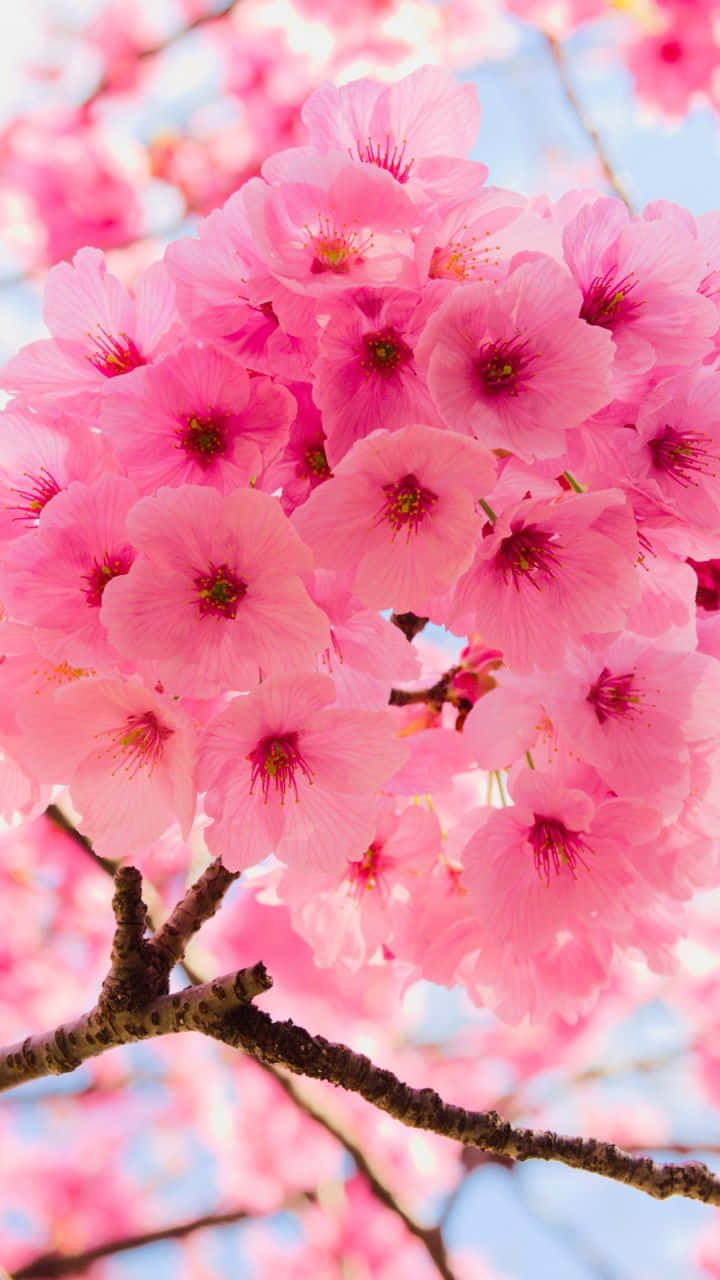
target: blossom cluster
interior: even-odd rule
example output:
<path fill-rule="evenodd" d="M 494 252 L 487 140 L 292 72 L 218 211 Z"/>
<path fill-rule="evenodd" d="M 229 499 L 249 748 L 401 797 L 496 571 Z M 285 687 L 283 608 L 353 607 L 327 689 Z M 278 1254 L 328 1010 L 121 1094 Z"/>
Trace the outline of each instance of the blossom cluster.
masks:
<path fill-rule="evenodd" d="M 258 867 L 269 898 L 285 905 L 320 966 L 384 964 L 466 990 L 508 1018 L 580 1015 L 610 980 L 617 954 L 634 948 L 662 971 L 684 926 L 683 903 L 717 875 L 716 765 L 720 751 L 720 373 L 719 220 L 658 201 L 633 218 L 618 200 L 573 191 L 556 205 L 486 185 L 487 167 L 470 157 L 481 112 L 473 89 L 428 66 L 389 87 L 368 79 L 314 92 L 302 112 L 311 143 L 272 155 L 261 172 L 140 276 L 132 294 L 108 270 L 100 250 L 84 249 L 49 273 L 44 312 L 50 337 L 27 345 L 5 366 L 0 383 L 13 397 L 1 416 L 0 800 L 4 816 L 36 814 L 62 786 L 98 854 L 152 864 L 161 848 L 200 836 L 231 870 Z M 454 666 L 449 653 L 407 638 L 427 618 L 466 645 Z"/>

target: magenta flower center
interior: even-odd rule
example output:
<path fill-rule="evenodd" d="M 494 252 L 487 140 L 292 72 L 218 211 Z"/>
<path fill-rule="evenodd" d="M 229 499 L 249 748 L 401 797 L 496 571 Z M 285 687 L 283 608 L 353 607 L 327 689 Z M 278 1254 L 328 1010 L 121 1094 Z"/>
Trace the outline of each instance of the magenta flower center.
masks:
<path fill-rule="evenodd" d="M 663 42 L 660 46 L 659 53 L 661 60 L 669 64 L 674 64 L 680 61 L 683 56 L 683 48 L 679 41 L 671 39 Z"/>
<path fill-rule="evenodd" d="M 555 533 L 549 532 L 531 524 L 525 527 L 513 528 L 513 532 L 502 540 L 495 558 L 495 564 L 502 574 L 506 583 L 512 576 L 513 584 L 518 590 L 521 583 L 528 582 L 539 590 L 543 579 L 546 583 L 552 580 L 561 563 L 556 553 L 561 549 Z"/>
<path fill-rule="evenodd" d="M 694 570 L 697 577 L 696 604 L 706 610 L 713 611 L 720 609 L 720 560 L 711 560 L 700 563 L 688 557 L 687 561 Z"/>
<path fill-rule="evenodd" d="M 568 829 L 561 820 L 533 813 L 534 823 L 528 831 L 527 838 L 532 848 L 535 868 L 549 887 L 551 875 L 558 876 L 566 869 L 574 880 L 576 877 L 576 869 L 578 865 L 588 868 L 583 855 L 591 851 L 584 838 L 584 833 Z"/>
<path fill-rule="evenodd" d="M 312 476 L 318 479 L 330 478 L 332 473 L 327 459 L 323 443 L 319 442 L 311 445 L 306 448 L 303 456 L 308 470 Z"/>
<path fill-rule="evenodd" d="M 86 357 L 92 365 L 108 378 L 124 374 L 147 363 L 136 344 L 125 332 L 115 337 L 111 335 L 99 325 L 95 333 L 89 335 L 97 350 Z"/>
<path fill-rule="evenodd" d="M 364 144 L 357 140 L 356 145 L 358 157 L 361 162 L 372 164 L 390 173 L 399 183 L 404 184 L 408 181 L 412 167 L 415 159 L 406 160 L 406 153 L 407 144 L 404 140 L 399 147 L 390 136 L 386 135 L 384 143 L 368 138 Z"/>
<path fill-rule="evenodd" d="M 361 896 L 365 891 L 374 889 L 378 886 L 380 875 L 382 856 L 380 842 L 373 842 L 365 852 L 360 860 L 349 862 L 347 877 L 355 896 Z"/>
<path fill-rule="evenodd" d="M 611 268 L 604 275 L 595 277 L 584 292 L 580 316 L 589 324 L 611 329 L 620 322 L 628 319 L 642 304 L 629 296 L 636 287 L 638 281 L 630 274 L 618 280 Z"/>
<path fill-rule="evenodd" d="M 142 767 L 150 774 L 163 755 L 165 743 L 175 732 L 161 723 L 153 710 L 144 713 L 129 715 L 120 730 L 114 737 L 114 744 L 123 760 L 122 768 L 133 778 Z"/>
<path fill-rule="evenodd" d="M 207 573 L 196 575 L 194 579 L 200 615 L 231 619 L 235 619 L 238 605 L 247 592 L 247 583 L 236 575 L 226 562 L 217 566 L 211 562 Z"/>
<path fill-rule="evenodd" d="M 251 795 L 259 781 L 263 793 L 264 801 L 267 802 L 272 788 L 275 795 L 280 794 L 280 802 L 284 803 L 285 796 L 291 788 L 294 793 L 295 799 L 299 801 L 297 771 L 311 784 L 313 779 L 313 772 L 301 754 L 298 743 L 298 735 L 295 731 L 281 735 L 264 737 L 247 757 L 252 766 L 250 790 Z"/>
<path fill-rule="evenodd" d="M 186 418 L 178 434 L 178 443 L 193 460 L 204 468 L 208 467 L 216 456 L 224 454 L 227 447 L 227 438 L 225 426 L 225 418 L 221 415 L 206 418 L 193 415 Z"/>
<path fill-rule="evenodd" d="M 44 507 L 60 490 L 60 486 L 50 472 L 42 467 L 36 475 L 26 472 L 23 477 L 28 483 L 25 489 L 16 488 L 13 491 L 20 500 L 18 504 L 8 509 L 17 513 L 14 518 L 34 525 Z"/>
<path fill-rule="evenodd" d="M 650 441 L 649 445 L 653 466 L 684 486 L 693 483 L 693 473 L 708 474 L 716 474 L 710 470 L 717 459 L 706 447 L 712 443 L 711 437 L 691 431 L 680 431 L 666 425 L 660 434 Z"/>
<path fill-rule="evenodd" d="M 475 360 L 474 367 L 484 393 L 493 397 L 504 395 L 517 395 L 529 378 L 529 366 L 536 357 L 530 350 L 528 341 L 519 335 L 512 339 L 496 341 L 484 344 L 479 350 Z"/>
<path fill-rule="evenodd" d="M 595 683 L 588 692 L 586 700 L 592 705 L 599 723 L 603 724 L 609 719 L 617 719 L 633 713 L 642 699 L 634 684 L 634 671 L 614 676 L 608 668 L 604 667 Z"/>
<path fill-rule="evenodd" d="M 379 331 L 363 335 L 363 357 L 361 361 L 362 367 L 369 373 L 376 374 L 383 378 L 390 378 L 404 365 L 412 360 L 412 351 L 394 327 L 390 326 Z"/>
<path fill-rule="evenodd" d="M 437 501 L 437 494 L 421 485 L 414 474 L 407 474 L 395 483 L 389 483 L 382 486 L 385 497 L 385 503 L 380 514 L 380 520 L 385 520 L 390 524 L 395 534 L 405 528 L 408 538 L 412 532 L 417 533 L 421 525 Z"/>
<path fill-rule="evenodd" d="M 310 247 L 313 253 L 310 270 L 312 274 L 330 273 L 343 275 L 348 274 L 353 266 L 363 261 L 363 255 L 372 245 L 372 237 L 362 239 L 358 231 L 343 226 L 339 228 L 328 218 L 319 217 L 318 222 L 319 230 L 310 236 Z"/>
<path fill-rule="evenodd" d="M 105 551 L 101 559 L 95 558 L 89 572 L 83 576 L 83 580 L 86 584 L 84 591 L 87 604 L 92 607 L 100 607 L 104 590 L 109 582 L 114 578 L 128 573 L 133 562 L 135 553 L 132 548 L 124 547 L 113 553 Z"/>

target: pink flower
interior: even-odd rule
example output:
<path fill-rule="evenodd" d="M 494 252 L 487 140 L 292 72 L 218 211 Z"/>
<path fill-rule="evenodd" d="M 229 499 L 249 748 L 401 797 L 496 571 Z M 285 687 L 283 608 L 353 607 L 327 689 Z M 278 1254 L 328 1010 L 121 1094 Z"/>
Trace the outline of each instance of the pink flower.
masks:
<path fill-rule="evenodd" d="M 92 412 L 109 381 L 132 372 L 155 358 L 175 317 L 173 286 L 162 263 L 153 265 L 142 274 L 132 297 L 116 277 L 107 272 L 103 254 L 94 248 L 79 249 L 71 264 L 61 262 L 48 275 L 44 317 L 53 338 L 28 344 L 5 366 L 0 384 L 6 389 L 37 401 L 74 398 L 73 411 L 80 409 L 93 425 Z"/>
<path fill-rule="evenodd" d="M 303 306 L 292 326 L 285 321 L 291 332 L 302 333 L 301 318 L 308 311 L 308 302 L 352 285 L 391 283 L 397 279 L 410 248 L 407 231 L 417 219 L 414 207 L 402 188 L 388 173 L 373 166 L 357 166 L 336 150 L 324 156 L 310 148 L 298 148 L 272 158 L 271 173 L 275 181 L 282 172 L 282 180 L 275 186 L 254 178 L 244 187 L 246 211 L 258 253 L 274 279 L 295 293 L 304 294 Z M 275 291 L 269 298 L 277 307 Z"/>
<path fill-rule="evenodd" d="M 40 779 L 68 783 L 72 802 L 81 815 L 82 829 L 104 856 L 126 858 L 153 842 L 174 822 L 178 822 L 184 836 L 188 835 L 195 808 L 195 737 L 189 718 L 178 708 L 177 703 L 147 689 L 135 676 L 127 680 L 93 679 L 76 682 L 28 701 L 22 715 L 23 736 L 21 742 L 22 757 Z"/>
<path fill-rule="evenodd" d="M 626 633 L 604 649 L 588 648 L 567 652 L 562 671 L 554 675 L 542 699 L 557 730 L 560 743 L 595 768 L 607 786 L 621 796 L 641 799 L 662 811 L 669 818 L 675 817 L 690 788 L 690 757 L 697 744 L 711 740 L 720 719 L 720 663 L 700 653 L 666 651 L 649 645 L 643 639 Z"/>
<path fill-rule="evenodd" d="M 325 448 L 326 437 L 319 408 L 313 403 L 311 383 L 289 383 L 289 388 L 296 402 L 297 408 L 296 416 L 290 428 L 289 439 L 283 452 L 263 471 L 260 482 L 261 487 L 269 493 L 282 488 L 280 499 L 284 512 L 289 515 L 305 501 L 314 488 L 326 482 L 332 475 Z"/>
<path fill-rule="evenodd" d="M 717 328 L 717 312 L 712 302 L 697 291 L 706 268 L 701 246 L 688 228 L 684 232 L 676 218 L 631 219 L 621 200 L 606 197 L 583 207 L 567 225 L 563 237 L 563 249 L 566 261 L 583 294 L 579 314 L 594 331 L 603 329 L 611 335 L 615 349 L 613 377 L 619 396 L 656 363 L 670 367 L 699 362 L 710 350 L 710 342 Z"/>
<path fill-rule="evenodd" d="M 323 86 L 307 99 L 302 110 L 302 119 L 309 131 L 311 143 L 322 150 L 335 149 L 349 154 L 357 162 L 386 171 L 416 199 L 432 200 L 438 187 L 445 198 L 459 198 L 471 181 L 478 186 L 487 174 L 487 167 L 475 164 L 475 173 L 471 179 L 468 164 L 453 163 L 452 157 L 466 157 L 474 145 L 480 123 L 481 111 L 474 85 L 459 85 L 442 67 L 424 66 L 388 86 L 377 80 L 359 79 L 341 87 Z"/>
<path fill-rule="evenodd" d="M 426 891 L 429 874 L 437 862 L 441 847 L 440 825 L 434 813 L 413 804 L 397 813 L 391 805 L 386 804 L 379 810 L 373 840 L 363 852 L 349 858 L 344 866 L 321 872 L 309 884 L 307 868 L 295 865 L 286 869 L 277 886 L 278 897 L 291 906 L 294 929 L 312 945 L 316 963 L 322 967 L 331 967 L 340 962 L 353 971 L 369 961 L 380 945 L 392 952 L 396 922 L 413 911 L 414 903 Z"/>
<path fill-rule="evenodd" d="M 626 51 L 627 64 L 634 77 L 638 97 L 670 116 L 681 117 L 687 113 L 696 97 L 712 93 L 720 59 L 710 11 L 702 12 L 702 5 L 694 0 L 692 4 L 682 5 L 682 13 L 674 15 L 676 20 L 667 22 L 663 29 L 630 43 Z"/>
<path fill-rule="evenodd" d="M 318 357 L 314 364 L 313 395 L 323 414 L 328 456 L 333 464 L 341 459 L 356 441 L 382 425 L 385 430 L 396 430 L 415 420 L 439 426 L 438 415 L 425 383 L 415 364 L 414 347 L 426 322 L 438 304 L 435 291 L 430 289 L 423 295 L 405 289 L 349 289 L 328 305 L 328 319 L 320 340 Z"/>
<path fill-rule="evenodd" d="M 455 961 L 471 991 L 488 996 L 502 1017 L 516 1022 L 526 1013 L 539 1021 L 555 1010 L 572 1019 L 592 1002 L 601 984 L 607 981 L 615 944 L 643 946 L 644 914 L 649 914 L 649 933 L 657 895 L 634 862 L 632 846 L 652 837 L 657 831 L 657 816 L 642 806 L 593 794 L 547 775 L 525 769 L 511 779 L 513 804 L 510 808 L 477 810 L 478 828 L 463 851 L 463 883 L 467 896 L 459 901 L 457 925 L 448 927 L 428 950 L 427 969 L 432 974 L 435 951 L 449 963 Z"/>
<path fill-rule="evenodd" d="M 417 358 L 434 400 L 449 428 L 476 437 L 488 446 L 511 450 L 526 460 L 556 456 L 562 452 L 566 430 L 579 424 L 611 399 L 608 374 L 613 351 L 609 336 L 584 324 L 578 318 L 582 299 L 567 272 L 551 259 L 540 257 L 520 264 L 501 282 L 463 285 L 455 290 L 429 321 L 417 347 Z"/>
<path fill-rule="evenodd" d="M 330 870 L 344 865 L 344 859 L 369 846 L 375 829 L 372 795 L 403 762 L 407 749 L 395 738 L 392 718 L 385 712 L 327 709 L 335 694 L 330 678 L 309 675 L 265 681 L 255 692 L 235 700 L 208 726 L 201 749 L 199 782 L 206 794 L 204 806 L 215 822 L 206 833 L 207 844 L 231 868 L 242 868 L 260 861 L 274 849 L 282 860 L 298 859 L 310 866 Z"/>
<path fill-rule="evenodd" d="M 221 350 L 185 343 L 179 350 L 151 367 L 141 369 L 133 379 L 120 381 L 104 399 L 102 423 L 119 457 L 138 486 L 146 492 L 162 485 L 211 484 L 225 494 L 258 476 L 265 461 L 278 453 L 285 443 L 295 407 L 290 393 L 261 376 L 250 378 L 242 365 Z"/>
<path fill-rule="evenodd" d="M 587 632 L 614 632 L 623 627 L 628 609 L 639 594 L 640 585 L 635 565 L 639 550 L 633 513 L 619 489 L 578 495 L 552 501 L 526 499 L 504 511 L 491 526 L 488 521 L 477 544 L 474 563 L 458 584 L 446 617 L 455 631 L 479 630 L 486 642 L 501 649 L 508 664 L 519 671 L 557 668 L 566 644 Z"/>
<path fill-rule="evenodd" d="M 474 499 L 492 487 L 496 467 L 491 456 L 473 441 L 429 427 L 411 425 L 395 432 L 379 431 L 357 443 L 335 471 L 334 478 L 313 493 L 292 519 L 322 567 L 354 567 L 354 594 L 366 607 L 421 611 L 428 597 L 448 591 L 468 563 L 480 522 Z"/>
<path fill-rule="evenodd" d="M 300 578 L 312 567 L 312 557 L 284 516 L 276 499 L 253 489 L 238 489 L 223 498 L 209 487 L 184 485 L 176 489 L 165 488 L 135 504 L 127 525 L 141 555 L 120 591 L 118 581 L 103 601 L 103 619 L 119 651 L 134 659 L 154 659 L 163 683 L 187 695 L 201 698 L 256 685 L 260 671 L 271 674 L 310 667 L 329 641 L 327 618 L 310 600 Z"/>
<path fill-rule="evenodd" d="M 109 472 L 89 485 L 74 481 L 45 506 L 37 528 L 8 545 L 0 573 L 0 592 L 15 619 L 34 625 L 37 646 L 45 656 L 80 666 L 105 664 L 114 657 L 99 613 L 105 589 L 112 579 L 127 574 L 136 555 L 126 528 L 126 515 L 138 496 L 131 481 Z"/>
<path fill-rule="evenodd" d="M 102 437 L 74 421 L 72 417 L 32 414 L 13 402 L 0 416 L 0 431 L 2 435 L 2 457 L 0 461 L 0 540 L 14 539 L 36 527 L 41 513 L 53 498 L 75 480 L 91 482 L 115 467 L 110 448 Z"/>

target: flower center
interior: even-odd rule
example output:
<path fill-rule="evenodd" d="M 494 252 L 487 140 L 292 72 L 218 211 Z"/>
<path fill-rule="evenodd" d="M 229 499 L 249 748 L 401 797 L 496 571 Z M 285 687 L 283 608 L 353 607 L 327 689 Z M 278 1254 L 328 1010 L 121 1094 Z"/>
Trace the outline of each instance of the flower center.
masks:
<path fill-rule="evenodd" d="M 634 687 L 634 671 L 613 676 L 608 667 L 604 667 L 595 683 L 588 692 L 586 700 L 592 705 L 599 723 L 603 724 L 609 719 L 616 719 L 627 715 L 638 709 L 638 705 L 641 701 L 641 696 Z"/>
<path fill-rule="evenodd" d="M 200 615 L 235 619 L 238 605 L 247 592 L 247 583 L 236 575 L 226 562 L 216 566 L 212 561 L 206 574 L 196 574 L 193 580 L 197 593 L 197 599 Z"/>
<path fill-rule="evenodd" d="M 120 729 L 112 732 L 114 755 L 122 761 L 120 767 L 132 778 L 144 767 L 150 775 L 163 756 L 165 743 L 175 732 L 161 723 L 153 710 L 140 714 L 130 714 Z"/>
<path fill-rule="evenodd" d="M 284 803 L 286 793 L 292 788 L 296 801 L 299 801 L 297 769 L 310 785 L 314 774 L 299 750 L 297 732 L 292 732 L 278 736 L 269 736 L 261 740 L 247 758 L 252 764 L 250 791 L 251 795 L 258 781 L 263 791 L 264 802 L 268 801 L 271 787 L 274 787 L 274 795 L 280 794 L 280 803 Z"/>
<path fill-rule="evenodd" d="M 131 547 L 124 547 L 114 553 L 103 552 L 102 559 L 94 558 L 90 571 L 81 578 L 86 584 L 84 592 L 88 606 L 97 608 L 101 605 L 103 593 L 107 585 L 113 578 L 127 574 L 133 562 L 135 553 Z"/>
<path fill-rule="evenodd" d="M 17 488 L 12 491 L 20 500 L 18 504 L 7 509 L 17 513 L 12 519 L 36 525 L 40 514 L 45 505 L 60 491 L 60 486 L 48 470 L 42 467 L 36 475 L 27 472 L 23 473 L 25 479 L 28 483 L 28 487 L 23 489 Z"/>
<path fill-rule="evenodd" d="M 330 478 L 332 474 L 330 468 L 326 455 L 323 443 L 320 442 L 316 444 L 312 444 L 305 449 L 304 458 L 308 470 L 312 476 L 320 478 Z"/>
<path fill-rule="evenodd" d="M 356 140 L 357 155 L 361 162 L 372 164 L 390 173 L 399 183 L 404 184 L 408 181 L 412 167 L 415 159 L 406 160 L 406 140 L 399 147 L 390 136 L 386 135 L 384 143 L 368 138 L 364 144 Z"/>
<path fill-rule="evenodd" d="M 351 268 L 363 261 L 363 255 L 372 245 L 372 236 L 362 239 L 358 230 L 349 229 L 343 226 L 338 228 L 333 219 L 318 217 L 318 231 L 314 233 L 308 232 L 309 244 L 313 254 L 310 269 L 312 274 L 330 273 L 344 275 L 349 273 Z"/>
<path fill-rule="evenodd" d="M 475 362 L 475 369 L 483 391 L 487 395 L 493 397 L 505 394 L 516 395 L 528 379 L 528 367 L 536 356 L 530 352 L 528 341 L 519 335 L 512 339 L 485 343 L 479 350 Z"/>
<path fill-rule="evenodd" d="M 720 609 L 720 560 L 710 560 L 700 563 L 688 557 L 687 563 L 691 565 L 697 575 L 696 605 L 708 611 L 714 611 Z"/>
<path fill-rule="evenodd" d="M 406 529 L 408 538 L 412 532 L 417 533 L 421 524 L 437 501 L 437 495 L 420 484 L 415 475 L 411 473 L 406 475 L 396 482 L 382 485 L 385 496 L 385 503 L 378 520 L 386 520 L 392 527 L 394 537 L 402 528 Z"/>
<path fill-rule="evenodd" d="M 378 886 L 380 875 L 380 864 L 382 860 L 381 847 L 378 842 L 372 842 L 359 861 L 350 861 L 347 873 L 347 878 L 350 883 L 354 896 L 360 897 L 365 891 L 374 889 Z"/>
<path fill-rule="evenodd" d="M 684 486 L 695 482 L 692 473 L 709 474 L 716 475 L 710 469 L 717 459 L 707 448 L 713 442 L 709 436 L 690 431 L 680 431 L 666 425 L 660 434 L 650 441 L 649 445 L 653 466 Z"/>
<path fill-rule="evenodd" d="M 671 39 L 661 43 L 659 50 L 659 55 L 661 60 L 669 64 L 674 64 L 680 61 L 683 56 L 683 48 L 679 41 Z"/>
<path fill-rule="evenodd" d="M 591 852 L 581 832 L 573 831 L 567 828 L 563 822 L 547 816 L 533 813 L 534 824 L 528 831 L 527 838 L 533 850 L 534 864 L 538 873 L 549 887 L 551 874 L 558 876 L 565 868 L 572 878 L 576 878 L 576 867 L 580 865 L 588 869 L 583 854 Z"/>
<path fill-rule="evenodd" d="M 225 452 L 227 445 L 227 438 L 225 428 L 225 420 L 223 416 L 203 418 L 193 415 L 186 418 L 178 433 L 178 443 L 192 459 L 204 468 L 208 467 L 216 456 Z"/>
<path fill-rule="evenodd" d="M 88 335 L 97 350 L 86 357 L 103 375 L 109 378 L 124 374 L 147 363 L 136 344 L 125 332 L 115 338 L 99 325 L 96 332 Z"/>
<path fill-rule="evenodd" d="M 391 378 L 399 368 L 412 360 L 412 351 L 394 327 L 390 326 L 379 331 L 363 335 L 363 357 L 360 364 L 369 373 L 377 374 L 382 378 Z"/>
<path fill-rule="evenodd" d="M 539 590 L 542 583 L 537 579 L 543 579 L 546 583 L 552 580 L 557 569 L 561 567 L 561 562 L 556 554 L 561 548 L 555 533 L 549 532 L 531 524 L 525 527 L 513 528 L 513 532 L 502 540 L 495 557 L 495 563 L 506 582 L 512 576 L 514 586 L 519 589 L 521 582 L 527 582 Z"/>
<path fill-rule="evenodd" d="M 626 320 L 642 305 L 640 301 L 631 299 L 629 295 L 636 288 L 637 282 L 634 276 L 630 274 L 618 280 L 610 268 L 604 275 L 595 277 L 584 294 L 580 317 L 590 324 L 611 329 L 619 322 Z"/>

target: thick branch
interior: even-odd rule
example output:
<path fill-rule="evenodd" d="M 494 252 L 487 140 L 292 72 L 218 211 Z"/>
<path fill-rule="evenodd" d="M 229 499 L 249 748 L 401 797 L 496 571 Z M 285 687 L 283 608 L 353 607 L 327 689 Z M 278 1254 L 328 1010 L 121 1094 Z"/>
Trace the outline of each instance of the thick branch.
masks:
<path fill-rule="evenodd" d="M 444 1102 L 433 1089 L 412 1089 L 387 1070 L 375 1066 L 367 1057 L 308 1033 L 291 1022 L 276 1022 L 259 1010 L 249 1005 L 234 1012 L 226 1022 L 222 1038 L 266 1062 L 281 1065 L 293 1072 L 328 1081 L 356 1093 L 408 1126 L 422 1129 L 520 1161 L 532 1159 L 552 1160 L 622 1182 L 659 1199 L 680 1195 L 720 1206 L 720 1182 L 703 1163 L 663 1164 L 622 1150 L 612 1143 L 516 1127 L 506 1122 L 494 1111 L 472 1112 Z"/>
<path fill-rule="evenodd" d="M 215 914 L 228 888 L 238 876 L 238 872 L 229 872 L 218 857 L 188 890 L 167 921 L 155 934 L 152 943 L 153 949 L 165 958 L 169 971 L 183 959 L 186 947 L 195 932 Z"/>
<path fill-rule="evenodd" d="M 220 1031 L 229 1012 L 273 985 L 263 964 L 259 963 L 250 968 L 234 972 L 199 986 L 188 987 L 177 993 L 161 997 L 141 1009 L 111 1010 L 99 1004 L 88 1013 L 51 1031 L 28 1037 L 0 1052 L 0 1091 L 36 1078 L 73 1071 L 89 1058 L 97 1056 L 110 1048 L 166 1034 L 195 1030 L 221 1038 Z"/>
<path fill-rule="evenodd" d="M 546 33 L 546 42 L 569 105 L 580 127 L 593 149 L 598 160 L 607 184 L 623 202 L 630 213 L 634 212 L 632 203 L 613 167 L 598 131 L 590 124 L 576 95 L 569 75 L 561 43 L 553 36 Z"/>
<path fill-rule="evenodd" d="M 456 705 L 468 701 L 452 692 L 451 686 L 453 678 L 460 669 L 457 665 L 446 671 L 434 685 L 425 689 L 413 690 L 391 689 L 389 700 L 389 705 L 402 706 L 423 703 L 440 710 L 444 702 L 448 701 Z"/>

